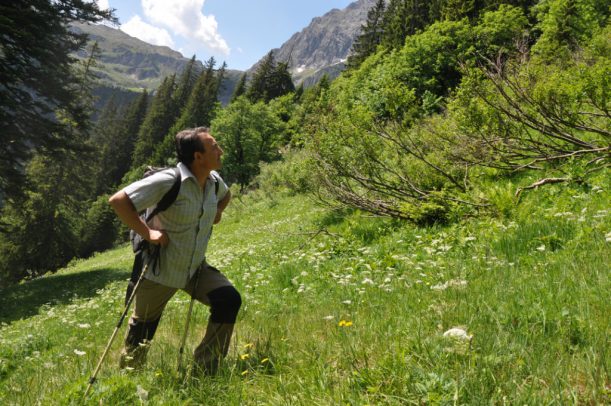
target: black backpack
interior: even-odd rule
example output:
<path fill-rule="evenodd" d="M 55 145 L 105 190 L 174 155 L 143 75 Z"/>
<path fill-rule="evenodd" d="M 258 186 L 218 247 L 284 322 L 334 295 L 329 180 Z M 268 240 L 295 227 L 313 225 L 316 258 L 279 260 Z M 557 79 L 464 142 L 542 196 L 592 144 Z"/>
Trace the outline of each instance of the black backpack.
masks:
<path fill-rule="evenodd" d="M 155 270 L 159 259 L 159 245 L 152 245 L 138 234 L 130 229 L 130 241 L 135 255 L 130 279 L 128 283 L 125 300 L 126 305 L 144 268 L 144 255 L 146 251 L 150 260 L 148 265 L 153 267 L 151 269 Z M 180 170 L 178 167 L 173 167 L 173 173 L 175 180 L 171 188 L 163 196 L 152 211 L 147 216 L 144 211 L 139 216 L 147 223 L 156 215 L 168 209 L 175 201 L 179 193 L 182 181 Z M 157 168 L 148 166 L 145 171 L 143 178 L 145 178 L 168 168 Z M 215 177 L 215 197 L 218 193 L 219 183 Z"/>

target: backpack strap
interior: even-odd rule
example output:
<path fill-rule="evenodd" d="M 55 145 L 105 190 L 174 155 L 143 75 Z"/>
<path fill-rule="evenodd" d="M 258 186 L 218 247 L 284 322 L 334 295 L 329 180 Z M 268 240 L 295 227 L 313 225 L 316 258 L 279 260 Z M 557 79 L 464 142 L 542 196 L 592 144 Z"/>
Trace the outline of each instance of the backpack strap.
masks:
<path fill-rule="evenodd" d="M 177 167 L 173 168 L 175 180 L 171 188 L 164 195 L 158 203 L 155 208 L 146 218 L 146 223 L 159 213 L 166 210 L 168 208 L 174 203 L 179 193 L 182 181 L 181 176 L 180 169 Z"/>

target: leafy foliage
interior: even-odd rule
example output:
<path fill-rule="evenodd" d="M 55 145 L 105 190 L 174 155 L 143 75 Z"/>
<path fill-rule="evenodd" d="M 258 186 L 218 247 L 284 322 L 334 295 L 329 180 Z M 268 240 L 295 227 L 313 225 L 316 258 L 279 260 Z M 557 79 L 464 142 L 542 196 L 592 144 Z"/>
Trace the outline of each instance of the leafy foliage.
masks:
<path fill-rule="evenodd" d="M 221 111 L 212 123 L 211 129 L 224 149 L 223 162 L 223 176 L 229 183 L 238 183 L 243 189 L 259 171 L 258 166 L 260 161 L 269 162 L 278 157 L 278 150 L 284 126 L 280 119 L 275 115 L 267 105 L 261 102 L 253 104 L 244 97 L 240 97 Z"/>

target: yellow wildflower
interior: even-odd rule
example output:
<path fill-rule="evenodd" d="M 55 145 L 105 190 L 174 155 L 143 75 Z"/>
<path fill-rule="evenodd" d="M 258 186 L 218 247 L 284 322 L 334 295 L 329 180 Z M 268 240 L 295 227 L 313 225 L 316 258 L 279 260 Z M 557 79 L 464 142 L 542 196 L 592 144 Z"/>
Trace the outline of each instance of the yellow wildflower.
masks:
<path fill-rule="evenodd" d="M 244 354 L 240 355 L 240 359 L 242 360 L 245 360 L 249 358 L 251 356 L 248 354 Z"/>
<path fill-rule="evenodd" d="M 341 327 L 349 327 L 353 325 L 353 322 L 351 321 L 341 320 L 338 325 Z"/>

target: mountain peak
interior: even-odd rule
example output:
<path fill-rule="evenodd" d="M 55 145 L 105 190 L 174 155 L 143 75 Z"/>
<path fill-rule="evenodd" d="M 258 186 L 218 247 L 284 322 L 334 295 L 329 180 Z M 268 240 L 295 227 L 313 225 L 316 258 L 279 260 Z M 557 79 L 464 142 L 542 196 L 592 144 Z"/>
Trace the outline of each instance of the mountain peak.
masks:
<path fill-rule="evenodd" d="M 322 16 L 313 18 L 309 25 L 295 34 L 279 48 L 273 49 L 276 61 L 288 61 L 290 71 L 296 83 L 312 84 L 325 73 L 335 77 L 343 68 L 354 40 L 360 32 L 361 26 L 366 20 L 368 11 L 374 4 L 376 0 L 359 0 L 350 4 L 342 10 L 334 8 Z M 251 71 L 255 70 L 259 62 L 248 70 Z"/>

